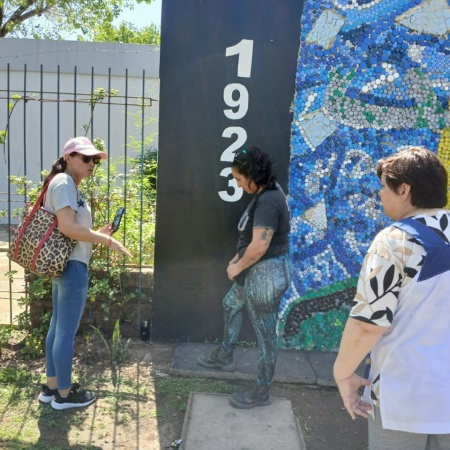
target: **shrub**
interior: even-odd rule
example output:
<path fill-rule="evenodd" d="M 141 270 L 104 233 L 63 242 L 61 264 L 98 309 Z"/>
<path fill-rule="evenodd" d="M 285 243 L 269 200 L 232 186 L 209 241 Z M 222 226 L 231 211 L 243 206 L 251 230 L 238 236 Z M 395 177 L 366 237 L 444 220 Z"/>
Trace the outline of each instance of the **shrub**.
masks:
<path fill-rule="evenodd" d="M 122 220 L 120 228 L 115 235 L 116 239 L 121 240 L 132 253 L 134 257 L 125 259 L 104 245 L 94 245 L 89 274 L 88 301 L 97 302 L 103 312 L 103 320 L 108 322 L 113 305 L 123 312 L 123 307 L 139 293 L 125 289 L 122 281 L 129 265 L 153 265 L 153 254 L 155 225 L 156 171 L 156 157 L 149 151 L 144 158 L 130 158 L 128 163 L 122 159 L 111 159 L 97 167 L 93 176 L 81 182 L 80 189 L 84 196 L 90 203 L 93 215 L 93 228 L 97 229 L 111 221 L 117 209 L 123 205 L 126 209 L 126 213 Z M 45 331 L 40 327 L 32 329 L 29 310 L 30 303 L 51 299 L 51 281 L 28 274 L 28 295 L 18 300 L 25 309 L 17 318 L 19 329 L 27 329 L 35 336 L 29 336 L 26 340 L 24 350 L 28 357 L 40 355 L 37 347 L 42 346 Z M 43 183 L 34 183 L 24 177 L 10 177 L 11 184 L 17 185 L 17 193 L 29 197 L 31 203 L 35 203 Z M 23 212 L 22 208 L 12 212 L 13 217 L 20 219 Z M 99 140 L 94 140 L 95 147 L 102 148 L 103 142 Z M 124 170 L 119 172 L 119 167 Z"/>

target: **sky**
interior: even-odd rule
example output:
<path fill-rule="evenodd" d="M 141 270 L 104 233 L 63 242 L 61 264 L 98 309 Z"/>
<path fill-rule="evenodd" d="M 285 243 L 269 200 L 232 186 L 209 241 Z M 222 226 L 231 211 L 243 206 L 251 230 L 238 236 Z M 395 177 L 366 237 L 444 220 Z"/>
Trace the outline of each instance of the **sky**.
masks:
<path fill-rule="evenodd" d="M 151 4 L 141 3 L 142 4 L 135 3 L 134 9 L 125 11 L 112 23 L 117 26 L 123 21 L 130 22 L 134 25 L 139 28 L 150 25 L 152 23 L 160 27 L 161 25 L 161 14 L 162 0 L 153 0 Z M 77 40 L 78 32 L 70 33 L 64 32 L 60 34 L 64 40 Z"/>
<path fill-rule="evenodd" d="M 153 0 L 150 5 L 142 3 L 140 4 L 135 4 L 134 10 L 124 12 L 117 21 L 114 22 L 115 24 L 124 21 L 133 23 L 135 26 L 140 27 L 147 26 L 153 23 L 159 26 L 161 25 L 161 10 L 162 0 Z"/>

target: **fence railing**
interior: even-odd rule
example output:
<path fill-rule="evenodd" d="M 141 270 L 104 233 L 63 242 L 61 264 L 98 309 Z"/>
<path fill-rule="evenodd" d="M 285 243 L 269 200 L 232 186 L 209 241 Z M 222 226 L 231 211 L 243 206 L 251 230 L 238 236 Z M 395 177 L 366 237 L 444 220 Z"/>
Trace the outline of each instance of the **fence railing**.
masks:
<path fill-rule="evenodd" d="M 112 260 L 114 256 L 99 250 L 95 254 L 97 272 L 99 260 L 105 261 L 104 271 L 118 265 L 133 273 L 137 284 L 132 296 L 137 306 L 136 323 L 140 324 L 142 308 L 148 304 L 148 293 L 143 286 L 149 284 L 142 277 L 146 269 L 152 265 L 153 253 L 156 177 L 157 131 L 159 80 L 147 77 L 144 70 L 141 76 L 129 76 L 127 68 L 121 73 L 96 73 L 94 67 L 89 74 L 78 72 L 76 65 L 72 73 L 62 72 L 59 66 L 50 69 L 41 66 L 39 71 L 29 71 L 25 64 L 22 71 L 11 70 L 8 63 L 6 70 L 0 72 L 0 272 L 0 323 L 14 323 L 16 312 L 22 309 L 16 305 L 18 298 L 29 295 L 28 282 L 19 269 L 5 257 L 10 237 L 10 228 L 17 223 L 24 203 L 34 198 L 36 190 L 53 161 L 58 158 L 65 142 L 73 136 L 85 135 L 98 145 L 103 147 L 110 157 L 84 187 L 90 198 L 96 224 L 109 222 L 119 206 L 124 206 L 127 212 L 117 237 L 133 250 L 134 258 L 126 263 Z"/>

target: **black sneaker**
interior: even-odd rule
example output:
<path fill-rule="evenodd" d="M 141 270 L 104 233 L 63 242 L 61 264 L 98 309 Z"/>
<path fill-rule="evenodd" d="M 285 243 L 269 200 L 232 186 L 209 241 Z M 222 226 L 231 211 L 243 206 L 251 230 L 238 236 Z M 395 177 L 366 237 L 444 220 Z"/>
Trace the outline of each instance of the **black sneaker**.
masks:
<path fill-rule="evenodd" d="M 79 384 L 73 384 L 72 388 L 67 397 L 63 398 L 58 392 L 55 394 L 54 398 L 51 402 L 52 409 L 60 410 L 77 407 L 84 407 L 89 405 L 95 401 L 96 399 L 95 393 L 89 391 L 81 390 Z"/>
<path fill-rule="evenodd" d="M 250 390 L 245 392 L 232 394 L 229 398 L 229 402 L 231 406 L 240 409 L 247 409 L 252 408 L 256 406 L 262 406 L 271 404 L 270 387 L 268 386 L 256 386 Z"/>
<path fill-rule="evenodd" d="M 197 360 L 198 364 L 204 367 L 211 368 L 217 368 L 223 371 L 228 371 L 230 372 L 235 370 L 235 364 L 233 360 L 233 350 L 228 351 L 221 348 L 223 347 L 219 347 L 208 356 L 200 355 Z"/>
<path fill-rule="evenodd" d="M 40 402 L 48 404 L 52 402 L 54 395 L 59 391 L 56 389 L 50 389 L 46 384 L 42 384 L 41 387 L 41 391 L 38 398 Z"/>

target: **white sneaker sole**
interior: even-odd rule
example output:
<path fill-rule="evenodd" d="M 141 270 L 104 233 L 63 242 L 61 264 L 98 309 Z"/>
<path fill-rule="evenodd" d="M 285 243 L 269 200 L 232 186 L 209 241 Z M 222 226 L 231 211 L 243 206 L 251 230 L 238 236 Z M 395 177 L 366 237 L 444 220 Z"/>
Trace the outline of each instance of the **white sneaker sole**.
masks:
<path fill-rule="evenodd" d="M 46 396 L 42 393 L 40 393 L 38 398 L 40 402 L 47 404 L 51 403 L 54 397 L 53 395 L 49 396 Z"/>
<path fill-rule="evenodd" d="M 89 405 L 96 401 L 96 397 L 93 398 L 93 399 L 87 402 L 81 403 L 68 403 L 70 402 L 63 403 L 59 403 L 54 400 L 51 401 L 51 405 L 53 409 L 58 410 L 70 409 L 71 408 L 84 407 Z"/>

